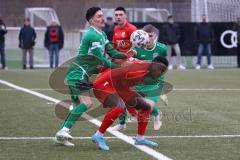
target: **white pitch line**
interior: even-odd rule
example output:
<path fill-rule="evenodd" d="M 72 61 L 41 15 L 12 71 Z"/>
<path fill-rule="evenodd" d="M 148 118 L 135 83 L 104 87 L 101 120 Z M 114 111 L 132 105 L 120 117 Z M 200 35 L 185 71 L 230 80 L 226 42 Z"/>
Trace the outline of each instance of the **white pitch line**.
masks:
<path fill-rule="evenodd" d="M 173 138 L 236 138 L 240 137 L 240 135 L 191 135 L 187 136 L 146 136 L 144 137 L 152 139 Z M 0 137 L 0 140 L 51 140 L 55 137 Z M 90 137 L 75 137 L 72 139 L 81 140 L 87 140 L 92 138 Z M 120 139 L 118 138 L 113 136 L 110 136 L 106 137 L 103 138 L 107 139 Z M 132 138 L 135 136 L 128 136 Z"/>
<path fill-rule="evenodd" d="M 113 135 L 124 141 L 129 144 L 130 144 L 140 150 L 157 159 L 166 160 L 171 160 L 170 158 L 155 150 L 149 147 L 145 146 L 134 145 L 134 139 L 118 131 L 112 131 L 112 127 L 110 127 L 107 131 Z M 21 87 L 3 80 L 0 80 L 0 84 L 1 83 L 7 86 L 11 87 L 29 94 L 34 95 L 43 99 L 57 103 L 61 102 L 60 101 L 60 100 L 53 98 L 37 92 Z M 100 126 L 101 125 L 101 121 L 97 120 L 99 119 L 94 119 L 94 118 L 86 114 L 83 114 L 82 117 L 86 119 L 90 122 L 96 125 L 96 126 Z"/>
<path fill-rule="evenodd" d="M 53 89 L 49 88 L 28 88 L 29 90 L 36 91 L 55 91 Z M 9 88 L 3 88 L 1 89 L 0 90 L 1 91 L 15 91 L 19 89 Z"/>

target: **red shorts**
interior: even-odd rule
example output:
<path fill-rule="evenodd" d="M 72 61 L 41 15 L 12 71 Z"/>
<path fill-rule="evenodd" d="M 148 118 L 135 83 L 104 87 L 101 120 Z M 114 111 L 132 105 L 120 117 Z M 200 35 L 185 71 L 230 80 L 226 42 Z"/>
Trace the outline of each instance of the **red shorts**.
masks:
<path fill-rule="evenodd" d="M 104 103 L 105 99 L 110 95 L 113 94 L 111 95 L 115 94 L 116 96 L 116 92 L 115 90 L 110 84 L 106 82 L 104 85 L 95 87 L 93 91 L 94 91 L 94 94 L 97 99 L 102 103 Z"/>

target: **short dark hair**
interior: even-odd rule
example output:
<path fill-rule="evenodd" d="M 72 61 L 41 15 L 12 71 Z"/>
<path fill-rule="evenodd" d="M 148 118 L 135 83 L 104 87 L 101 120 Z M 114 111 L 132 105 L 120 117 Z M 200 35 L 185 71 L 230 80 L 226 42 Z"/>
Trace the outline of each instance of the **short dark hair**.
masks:
<path fill-rule="evenodd" d="M 143 27 L 143 30 L 147 32 L 148 33 L 154 32 L 154 33 L 158 35 L 159 34 L 159 30 L 157 28 L 150 24 L 146 25 Z"/>
<path fill-rule="evenodd" d="M 158 56 L 156 57 L 151 61 L 157 63 L 163 63 L 167 68 L 169 63 L 167 59 L 161 56 Z"/>
<path fill-rule="evenodd" d="M 120 6 L 116 8 L 115 7 L 115 11 L 124 11 L 122 12 L 126 13 L 126 9 L 123 7 Z"/>
<path fill-rule="evenodd" d="M 86 13 L 86 20 L 88 21 L 95 15 L 97 11 L 101 10 L 101 8 L 99 7 L 92 7 L 88 9 Z"/>

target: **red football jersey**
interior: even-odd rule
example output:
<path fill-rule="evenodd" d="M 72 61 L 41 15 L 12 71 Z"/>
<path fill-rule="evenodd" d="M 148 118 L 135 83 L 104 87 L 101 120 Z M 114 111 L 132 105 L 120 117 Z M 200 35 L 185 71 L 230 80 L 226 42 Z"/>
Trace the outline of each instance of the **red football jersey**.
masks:
<path fill-rule="evenodd" d="M 148 73 L 149 63 L 144 62 L 146 63 L 134 63 L 127 66 L 115 69 L 109 69 L 99 75 L 93 83 L 94 87 L 94 93 L 96 97 L 97 98 L 98 98 L 100 102 L 104 102 L 106 97 L 110 94 L 116 94 L 116 93 L 126 102 L 134 96 L 137 95 L 136 91 L 132 90 L 131 88 L 139 84 L 142 84 L 145 78 L 149 72 Z"/>
<path fill-rule="evenodd" d="M 150 64 L 145 62 L 141 63 L 135 63 L 122 67 L 115 69 L 110 69 L 106 71 L 97 77 L 97 78 L 94 82 L 94 87 L 96 87 L 101 86 L 107 82 L 111 84 L 115 89 L 119 89 L 119 90 L 123 89 L 130 88 L 136 85 L 141 84 L 148 73 L 148 68 Z"/>
<path fill-rule="evenodd" d="M 127 22 L 122 28 L 120 28 L 117 26 L 115 26 L 114 31 L 113 40 L 114 48 L 121 52 L 122 52 L 126 53 L 131 47 L 130 37 L 133 31 L 137 30 L 137 27 Z"/>

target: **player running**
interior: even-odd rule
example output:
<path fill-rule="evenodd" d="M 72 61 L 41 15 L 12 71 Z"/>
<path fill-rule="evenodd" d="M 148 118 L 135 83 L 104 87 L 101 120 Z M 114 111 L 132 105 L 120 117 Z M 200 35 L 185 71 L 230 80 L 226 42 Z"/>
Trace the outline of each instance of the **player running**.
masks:
<path fill-rule="evenodd" d="M 107 59 L 104 55 L 105 51 L 110 57 L 117 58 L 126 58 L 126 55 L 119 52 L 114 49 L 107 39 L 106 34 L 102 30 L 104 26 L 104 18 L 103 13 L 99 7 L 92 7 L 87 10 L 86 14 L 86 18 L 90 25 L 90 26 L 85 35 L 84 35 L 78 50 L 78 56 L 74 59 L 69 68 L 66 76 L 65 81 L 69 87 L 71 95 L 72 101 L 77 103 L 76 104 L 75 108 L 70 111 L 61 128 L 56 134 L 54 139 L 56 143 L 62 144 L 66 146 L 74 146 L 74 144 L 68 141 L 72 139 L 72 137 L 69 132 L 77 120 L 85 111 L 92 106 L 92 102 L 89 93 L 89 89 L 87 85 L 91 82 L 89 82 L 89 78 L 94 74 L 99 73 L 100 66 L 103 66 L 111 68 L 117 68 L 118 66 Z"/>
<path fill-rule="evenodd" d="M 145 49 L 137 48 L 135 47 L 131 49 L 136 51 L 136 53 L 133 57 L 139 60 L 148 61 L 148 62 L 152 61 L 155 57 L 160 56 L 165 57 L 167 56 L 167 52 L 166 45 L 163 44 L 157 41 L 159 33 L 158 29 L 152 25 L 147 25 L 143 27 L 143 30 L 147 32 L 149 36 L 149 42 L 146 47 Z M 155 92 L 150 92 L 153 90 L 159 90 L 161 91 L 163 89 L 164 76 L 162 75 L 158 80 L 162 82 L 161 85 L 146 85 L 136 86 L 135 89 L 138 93 L 140 93 L 145 97 L 152 100 L 157 104 L 158 100 L 161 99 L 164 103 L 166 106 L 168 102 L 166 95 L 161 95 L 161 92 L 160 93 L 159 91 L 157 96 Z M 154 106 L 153 111 L 152 109 L 151 115 L 154 119 L 153 123 L 154 125 L 154 130 L 159 130 L 162 124 L 161 119 L 161 113 L 159 110 L 158 106 Z M 126 129 L 126 120 L 127 114 L 125 113 L 120 116 L 119 120 L 119 124 L 118 124 L 113 128 L 116 130 L 122 130 Z M 131 116 L 136 116 L 137 113 L 133 111 L 135 110 L 129 109 L 131 110 L 127 110 L 131 113 Z M 137 63 L 139 63 L 138 60 Z"/>
<path fill-rule="evenodd" d="M 146 145 L 152 147 L 156 147 L 158 144 L 143 137 L 149 120 L 150 113 L 153 108 L 155 104 L 152 100 L 144 98 L 138 93 L 131 88 L 135 86 L 146 83 L 151 84 L 159 84 L 159 76 L 163 75 L 167 70 L 168 62 L 164 57 L 159 56 L 155 57 L 151 63 L 146 62 L 138 63 L 134 63 L 117 69 L 109 70 L 103 73 L 95 80 L 93 84 L 94 88 L 94 94 L 103 105 L 105 107 L 111 108 L 105 116 L 99 129 L 92 137 L 92 141 L 97 144 L 100 149 L 105 150 L 110 150 L 104 139 L 103 135 L 105 132 L 113 123 L 119 116 L 125 112 L 126 108 L 133 108 L 138 110 L 138 133 L 135 139 L 135 145 Z"/>

